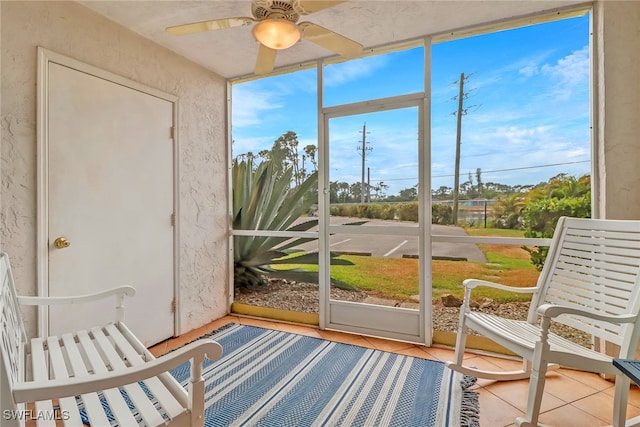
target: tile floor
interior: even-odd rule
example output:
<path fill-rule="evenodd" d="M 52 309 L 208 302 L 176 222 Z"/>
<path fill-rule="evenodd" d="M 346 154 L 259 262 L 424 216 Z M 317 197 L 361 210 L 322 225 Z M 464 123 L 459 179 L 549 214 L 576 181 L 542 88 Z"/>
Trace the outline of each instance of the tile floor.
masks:
<path fill-rule="evenodd" d="M 579 427 L 601 426 L 610 425 L 613 397 L 613 383 L 601 379 L 598 375 L 563 369 L 548 373 L 540 419 L 542 423 L 555 426 L 568 427 L 574 426 Z M 407 343 L 331 331 L 323 331 L 312 327 L 234 316 L 227 316 L 181 336 L 161 343 L 151 348 L 151 352 L 156 356 L 179 347 L 230 322 L 257 326 L 300 334 L 419 357 L 443 361 L 453 360 L 453 350 L 444 348 L 428 347 Z M 512 426 L 516 417 L 523 415 L 526 408 L 528 380 L 501 382 L 479 380 L 474 387 L 479 394 L 480 408 L 480 421 L 482 427 Z M 474 358 L 473 365 L 480 367 L 510 370 L 519 368 L 520 362 L 498 358 L 468 354 L 468 359 Z M 632 385 L 627 414 L 628 418 L 640 416 L 640 389 Z"/>

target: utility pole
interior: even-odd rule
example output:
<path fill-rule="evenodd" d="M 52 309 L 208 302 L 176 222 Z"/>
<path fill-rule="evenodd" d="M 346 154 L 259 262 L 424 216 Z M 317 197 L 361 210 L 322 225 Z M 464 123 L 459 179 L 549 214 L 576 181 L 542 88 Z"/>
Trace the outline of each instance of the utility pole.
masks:
<path fill-rule="evenodd" d="M 367 167 L 367 203 L 371 203 L 371 195 L 370 174 L 370 169 L 371 168 Z"/>
<path fill-rule="evenodd" d="M 460 162 L 461 140 L 461 133 L 462 117 L 463 105 L 464 83 L 465 80 L 464 73 L 461 73 L 459 83 L 458 105 L 457 116 L 456 150 L 454 179 L 453 198 L 453 224 L 457 226 L 458 220 L 458 211 L 459 189 L 459 176 Z"/>
<path fill-rule="evenodd" d="M 471 77 L 461 72 L 459 82 L 459 92 L 457 96 L 452 99 L 457 99 L 458 103 L 458 107 L 457 112 L 451 113 L 457 116 L 456 148 L 454 184 L 453 191 L 453 206 L 452 217 L 453 225 L 457 225 L 458 221 L 459 184 L 461 150 L 461 136 L 462 116 L 467 114 L 470 107 L 464 108 L 464 100 L 468 97 L 468 93 L 464 94 L 464 86 L 465 80 Z"/>
<path fill-rule="evenodd" d="M 366 141 L 366 134 L 367 136 L 366 127 L 366 121 L 363 125 L 362 134 L 362 145 L 357 148 L 361 155 L 362 160 L 361 179 L 361 203 L 365 204 L 365 175 L 366 155 L 367 151 L 370 151 L 374 148 L 366 146 L 369 142 Z"/>

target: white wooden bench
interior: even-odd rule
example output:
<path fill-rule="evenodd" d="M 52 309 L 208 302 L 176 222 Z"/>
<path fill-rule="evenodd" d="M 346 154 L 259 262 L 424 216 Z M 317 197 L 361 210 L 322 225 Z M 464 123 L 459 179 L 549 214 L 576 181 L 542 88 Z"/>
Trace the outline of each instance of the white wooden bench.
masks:
<path fill-rule="evenodd" d="M 91 295 L 72 297 L 17 297 L 7 254 L 0 254 L 0 339 L 2 358 L 0 365 L 0 426 L 22 426 L 28 418 L 40 426 L 64 425 L 69 426 L 82 426 L 84 422 L 96 427 L 103 427 L 116 424 L 125 427 L 142 425 L 155 426 L 168 424 L 183 426 L 202 426 L 204 413 L 204 381 L 202 377 L 203 358 L 216 359 L 222 355 L 222 347 L 212 340 L 205 338 L 156 359 L 124 324 L 124 297 L 135 295 L 133 287 L 125 286 Z M 110 296 L 117 301 L 115 321 L 106 325 L 93 327 L 59 336 L 39 337 L 27 340 L 18 305 L 69 304 L 69 310 L 75 304 L 96 300 Z M 182 387 L 167 370 L 191 360 L 191 380 L 188 390 Z"/>
<path fill-rule="evenodd" d="M 478 377 L 499 380 L 529 379 L 530 384 L 526 417 L 515 420 L 518 426 L 537 426 L 547 369 L 562 366 L 578 370 L 616 375 L 616 380 L 613 410 L 613 423 L 615 427 L 624 426 L 630 382 L 612 363 L 612 358 L 635 359 L 640 332 L 640 221 L 627 221 L 560 218 L 545 263 L 535 287 L 515 288 L 481 280 L 469 279 L 464 281 L 465 295 L 461 313 L 454 359 L 448 366 L 461 372 Z M 523 358 L 524 365 L 522 370 L 511 372 L 494 372 L 483 370 L 464 364 L 466 337 L 470 328 L 500 344 Z M 527 321 L 510 320 L 470 309 L 471 291 L 481 285 L 514 292 L 525 292 L 533 294 Z M 553 320 L 593 335 L 594 342 L 606 342 L 616 344 L 619 350 L 612 356 L 576 344 L 553 333 L 549 329 Z M 637 425 L 638 419 L 628 420 L 627 425 Z"/>

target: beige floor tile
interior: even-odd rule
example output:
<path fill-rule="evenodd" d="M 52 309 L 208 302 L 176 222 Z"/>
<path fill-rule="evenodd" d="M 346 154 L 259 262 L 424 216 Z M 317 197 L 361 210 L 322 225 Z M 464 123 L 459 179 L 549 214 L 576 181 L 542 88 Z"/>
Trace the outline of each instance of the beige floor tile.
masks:
<path fill-rule="evenodd" d="M 545 386 L 544 387 L 545 391 L 568 403 L 575 402 L 575 401 L 597 393 L 599 390 L 581 382 L 560 373 L 551 371 L 546 376 Z"/>
<path fill-rule="evenodd" d="M 244 325 L 261 327 L 266 328 L 270 328 L 279 323 L 276 322 L 268 321 L 251 318 L 245 317 L 239 317 L 237 323 Z"/>
<path fill-rule="evenodd" d="M 600 427 L 607 424 L 599 418 L 585 412 L 572 405 L 565 405 L 540 415 L 539 422 L 555 426 L 570 427 Z"/>
<path fill-rule="evenodd" d="M 476 356 L 465 359 L 464 363 L 466 366 L 488 371 L 499 372 L 511 371 L 516 370 L 522 367 L 522 362 L 505 361 L 490 357 L 484 356 Z M 487 386 L 496 383 L 496 380 L 483 378 L 478 378 L 476 385 L 476 387 Z"/>
<path fill-rule="evenodd" d="M 167 345 L 167 341 L 163 341 L 163 342 L 157 344 L 153 346 L 148 349 L 154 356 L 154 357 L 158 357 L 166 353 Z"/>
<path fill-rule="evenodd" d="M 629 404 L 638 407 L 640 407 L 640 390 L 637 386 L 633 385 L 630 387 L 628 399 Z M 615 387 L 611 387 L 603 392 L 613 397 L 615 392 Z"/>
<path fill-rule="evenodd" d="M 632 385 L 629 391 L 627 410 L 627 419 L 636 417 L 640 417 L 640 389 L 634 385 Z M 610 402 L 613 402 L 615 392 L 613 387 L 601 392 L 601 394 L 607 395 Z M 612 415 L 612 407 L 613 403 L 611 405 L 604 413 L 600 418 L 606 419 L 610 419 Z"/>
<path fill-rule="evenodd" d="M 605 423 L 612 423 L 613 405 L 613 395 L 606 392 L 601 392 L 572 403 L 572 405 L 600 419 Z M 631 418 L 640 416 L 640 408 L 632 405 L 627 405 L 627 418 Z"/>
<path fill-rule="evenodd" d="M 322 338 L 319 330 L 315 328 L 299 325 L 290 324 L 286 323 L 277 323 L 270 327 L 276 330 L 308 336 L 318 338 Z"/>
<path fill-rule="evenodd" d="M 319 330 L 319 333 L 323 339 L 326 339 L 332 341 L 350 344 L 365 347 L 372 348 L 370 342 L 363 337 L 359 335 L 340 332 L 328 330 Z"/>
<path fill-rule="evenodd" d="M 372 345 L 368 347 L 384 351 L 395 352 L 404 349 L 412 348 L 413 344 L 397 341 L 371 337 L 366 336 L 362 337 Z"/>
<path fill-rule="evenodd" d="M 423 349 L 432 359 L 442 361 L 444 362 L 448 361 L 452 361 L 454 357 L 454 353 L 453 350 L 436 347 L 423 347 Z"/>
<path fill-rule="evenodd" d="M 480 425 L 484 427 L 497 427 L 512 425 L 517 417 L 523 415 L 523 413 L 511 405 L 485 389 L 477 390 L 479 399 L 480 409 Z"/>
<path fill-rule="evenodd" d="M 516 381 L 508 381 L 494 382 L 493 384 L 485 386 L 484 388 L 518 409 L 523 412 L 525 412 L 527 407 L 529 380 L 518 380 Z M 545 412 L 559 407 L 567 403 L 548 393 L 544 393 L 541 408 L 541 412 Z"/>
<path fill-rule="evenodd" d="M 413 345 L 407 348 L 396 351 L 396 353 L 408 356 L 425 359 L 435 360 L 424 350 L 424 346 L 417 345 Z"/>
<path fill-rule="evenodd" d="M 614 382 L 606 380 L 599 375 L 593 373 L 568 369 L 561 369 L 557 371 L 563 375 L 578 381 L 596 390 L 601 391 L 614 387 Z"/>
<path fill-rule="evenodd" d="M 634 384 L 632 384 L 629 391 L 629 402 L 634 405 L 640 407 L 640 388 Z M 613 389 L 609 389 L 609 390 L 613 396 L 614 391 Z"/>

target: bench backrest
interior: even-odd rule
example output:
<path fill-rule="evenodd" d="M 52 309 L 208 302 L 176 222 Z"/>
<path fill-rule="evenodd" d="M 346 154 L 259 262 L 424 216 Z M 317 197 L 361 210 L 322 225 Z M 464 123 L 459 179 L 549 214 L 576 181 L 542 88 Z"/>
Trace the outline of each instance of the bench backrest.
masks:
<path fill-rule="evenodd" d="M 640 307 L 640 221 L 580 219 L 563 217 L 558 222 L 550 249 L 538 282 L 541 289 L 532 302 L 529 317 L 530 322 L 536 318 L 535 309 L 542 304 L 548 303 L 566 306 L 606 315 L 638 314 Z M 621 325 L 579 317 L 559 316 L 558 321 L 586 332 L 593 336 L 622 346 L 622 353 L 634 354 L 638 336 L 638 322 Z"/>
<path fill-rule="evenodd" d="M 0 363 L 0 404 L 2 409 L 14 409 L 11 393 L 13 383 L 24 381 L 24 345 L 26 341 L 26 336 L 20 312 L 13 278 L 8 257 L 5 253 L 0 253 L 0 351 L 2 359 Z"/>

